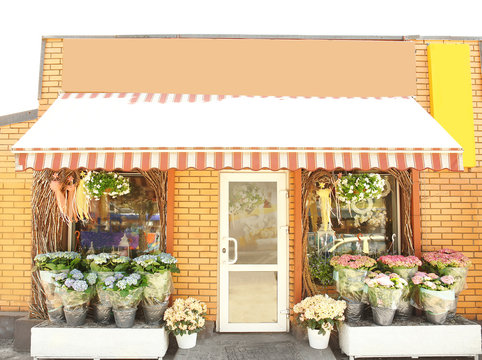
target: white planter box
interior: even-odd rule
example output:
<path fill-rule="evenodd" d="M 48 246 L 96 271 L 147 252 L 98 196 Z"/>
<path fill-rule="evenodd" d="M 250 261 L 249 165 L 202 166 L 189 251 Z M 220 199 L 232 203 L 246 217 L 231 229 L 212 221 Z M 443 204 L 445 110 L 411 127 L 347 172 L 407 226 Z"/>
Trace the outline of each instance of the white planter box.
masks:
<path fill-rule="evenodd" d="M 339 340 L 341 351 L 352 359 L 367 357 L 411 357 L 415 358 L 426 356 L 438 357 L 449 356 L 473 356 L 477 360 L 477 355 L 481 353 L 481 326 L 475 323 L 458 316 L 455 320 L 448 321 L 448 324 L 440 325 L 435 325 L 425 322 L 419 318 L 412 319 L 408 325 L 395 320 L 392 326 L 379 326 L 367 321 L 362 322 L 358 326 L 346 323 L 340 327 Z"/>
<path fill-rule="evenodd" d="M 84 326 L 78 327 L 68 327 L 63 324 L 51 324 L 45 321 L 31 329 L 31 355 L 35 360 L 55 358 L 84 359 L 162 359 L 168 349 L 168 335 L 164 328 L 150 326 L 137 321 L 133 328 L 118 328 L 114 325 L 102 326 L 88 320 Z"/>

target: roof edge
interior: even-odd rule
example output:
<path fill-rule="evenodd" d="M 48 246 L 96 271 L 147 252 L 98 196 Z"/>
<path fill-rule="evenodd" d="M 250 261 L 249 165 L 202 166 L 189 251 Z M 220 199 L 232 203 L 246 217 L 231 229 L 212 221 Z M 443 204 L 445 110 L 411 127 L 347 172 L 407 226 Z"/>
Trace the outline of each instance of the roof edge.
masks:
<path fill-rule="evenodd" d="M 22 122 L 36 119 L 38 116 L 38 109 L 31 109 L 33 110 L 29 110 L 21 112 L 0 116 L 0 126 L 8 125 Z"/>

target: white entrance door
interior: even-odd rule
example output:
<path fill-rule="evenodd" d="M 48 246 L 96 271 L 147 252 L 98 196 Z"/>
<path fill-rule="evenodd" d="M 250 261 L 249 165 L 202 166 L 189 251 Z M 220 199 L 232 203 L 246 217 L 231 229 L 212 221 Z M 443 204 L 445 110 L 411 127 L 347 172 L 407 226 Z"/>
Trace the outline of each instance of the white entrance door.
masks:
<path fill-rule="evenodd" d="M 219 332 L 284 332 L 288 330 L 288 318 L 287 314 L 288 304 L 288 203 L 287 172 L 239 172 L 237 173 L 220 173 L 220 249 L 219 258 L 220 262 L 219 313 Z"/>

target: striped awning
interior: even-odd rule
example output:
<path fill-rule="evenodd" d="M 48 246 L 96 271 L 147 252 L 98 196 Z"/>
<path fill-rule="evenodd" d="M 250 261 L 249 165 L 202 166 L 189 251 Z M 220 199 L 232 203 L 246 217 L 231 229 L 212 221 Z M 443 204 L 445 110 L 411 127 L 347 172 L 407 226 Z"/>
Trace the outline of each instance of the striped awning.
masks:
<path fill-rule="evenodd" d="M 391 168 L 406 168 L 462 171 L 462 148 L 413 98 L 311 98 L 125 93 L 63 93 L 37 122 L 13 147 L 18 171 L 29 169 L 40 170 L 44 169 L 79 168 L 129 171 L 138 168 L 145 170 L 152 168 L 167 169 L 272 169 L 337 169 L 385 170 Z"/>

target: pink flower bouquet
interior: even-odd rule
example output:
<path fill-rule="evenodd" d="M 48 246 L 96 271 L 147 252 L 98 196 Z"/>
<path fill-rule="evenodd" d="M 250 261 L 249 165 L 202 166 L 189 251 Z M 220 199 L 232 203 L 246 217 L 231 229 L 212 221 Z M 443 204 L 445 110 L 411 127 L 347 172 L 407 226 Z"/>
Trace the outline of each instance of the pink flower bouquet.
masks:
<path fill-rule="evenodd" d="M 422 257 L 424 264 L 424 268 L 429 271 L 435 272 L 441 275 L 451 275 L 455 280 L 455 284 L 453 288 L 457 296 L 465 288 L 468 269 L 470 267 L 471 263 L 470 259 L 460 252 L 455 251 L 451 249 L 442 249 L 437 251 L 424 253 Z"/>
<path fill-rule="evenodd" d="M 417 306 L 425 311 L 429 320 L 437 324 L 441 324 L 445 321 L 448 311 L 454 308 L 455 298 L 455 293 L 453 289 L 456 283 L 455 279 L 451 275 L 441 276 L 434 273 L 417 272 L 412 278 L 411 281 L 418 291 L 414 291 L 413 298 Z"/>
<path fill-rule="evenodd" d="M 401 297 L 404 289 L 408 287 L 408 282 L 395 273 L 379 273 L 373 272 L 368 275 L 364 282 L 368 287 L 368 296 L 371 306 L 376 307 L 380 307 L 393 309 L 397 309 Z"/>
<path fill-rule="evenodd" d="M 332 257 L 330 264 L 337 269 L 345 268 L 348 269 L 365 270 L 369 270 L 373 269 L 376 265 L 376 261 L 368 256 L 358 255 L 354 255 L 344 254 L 344 255 Z"/>

